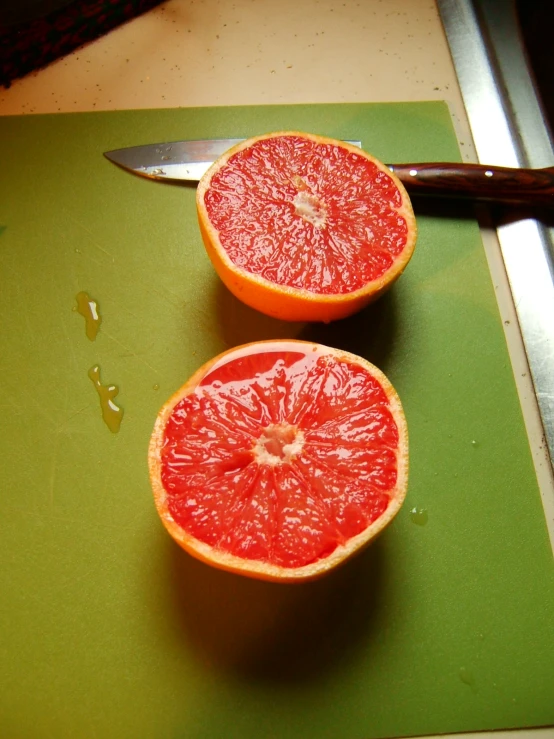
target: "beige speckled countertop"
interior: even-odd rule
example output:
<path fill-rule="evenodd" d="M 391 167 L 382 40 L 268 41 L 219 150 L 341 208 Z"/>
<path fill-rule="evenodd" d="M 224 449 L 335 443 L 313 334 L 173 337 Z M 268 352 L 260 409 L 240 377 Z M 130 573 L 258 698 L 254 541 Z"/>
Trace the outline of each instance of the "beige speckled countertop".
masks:
<path fill-rule="evenodd" d="M 12 114 L 190 106 L 334 102 L 376 102 L 441 99 L 449 103 L 462 148 L 468 160 L 473 156 L 462 100 L 436 5 L 432 0 L 286 0 L 276 3 L 268 0 L 171 0 L 65 57 L 0 91 L 0 114 Z"/>

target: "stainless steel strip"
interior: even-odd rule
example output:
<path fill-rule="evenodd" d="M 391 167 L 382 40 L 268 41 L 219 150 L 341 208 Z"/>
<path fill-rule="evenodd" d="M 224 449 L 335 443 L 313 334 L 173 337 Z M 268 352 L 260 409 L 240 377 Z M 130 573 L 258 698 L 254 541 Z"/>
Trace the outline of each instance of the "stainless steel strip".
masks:
<path fill-rule="evenodd" d="M 437 0 L 439 9 L 449 44 L 477 153 L 480 162 L 506 166 L 550 166 L 554 164 L 554 150 L 542 116 L 520 46 L 513 6 L 511 2 L 479 0 Z M 554 247 L 552 230 L 532 218 L 497 228 L 498 238 L 515 305 L 548 446 L 551 464 L 554 469 L 554 266 L 553 261 Z"/>

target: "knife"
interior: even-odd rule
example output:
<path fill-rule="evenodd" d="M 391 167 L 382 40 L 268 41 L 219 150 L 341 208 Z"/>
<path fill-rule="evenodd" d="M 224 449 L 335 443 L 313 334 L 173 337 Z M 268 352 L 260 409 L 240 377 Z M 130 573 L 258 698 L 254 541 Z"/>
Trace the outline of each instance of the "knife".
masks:
<path fill-rule="evenodd" d="M 389 169 L 401 180 L 410 194 L 463 198 L 481 201 L 515 203 L 544 207 L 554 207 L 554 167 L 535 169 L 511 168 L 477 164 L 438 162 L 424 163 L 388 164 Z M 135 174 L 152 179 L 172 183 L 197 182 L 216 159 L 231 147 L 245 139 L 205 139 L 142 145 L 105 152 L 104 156 L 117 165 Z M 360 141 L 348 141 L 353 145 L 362 146 Z"/>

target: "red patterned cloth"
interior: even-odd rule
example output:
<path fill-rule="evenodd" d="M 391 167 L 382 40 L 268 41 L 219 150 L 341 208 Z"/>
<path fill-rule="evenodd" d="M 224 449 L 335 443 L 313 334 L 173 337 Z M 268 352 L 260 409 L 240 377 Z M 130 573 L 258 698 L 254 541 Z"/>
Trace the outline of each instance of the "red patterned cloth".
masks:
<path fill-rule="evenodd" d="M 73 0 L 71 3 L 43 17 L 18 26 L 0 28 L 0 85 L 8 88 L 13 80 L 24 76 L 30 72 L 45 66 L 56 59 L 69 53 L 80 46 L 95 39 L 128 20 L 141 14 L 159 4 L 163 0 Z"/>

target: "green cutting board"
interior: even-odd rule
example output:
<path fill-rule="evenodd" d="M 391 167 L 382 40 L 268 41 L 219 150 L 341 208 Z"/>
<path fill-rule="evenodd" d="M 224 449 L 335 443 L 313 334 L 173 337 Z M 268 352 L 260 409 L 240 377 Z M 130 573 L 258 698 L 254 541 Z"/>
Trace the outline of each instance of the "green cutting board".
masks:
<path fill-rule="evenodd" d="M 477 225 L 469 218 L 447 213 L 439 204 L 416 204 L 420 235 L 414 259 L 387 296 L 352 318 L 329 326 L 288 324 L 269 319 L 239 304 L 218 281 L 205 254 L 197 227 L 193 188 L 160 184 L 129 175 L 103 159 L 103 151 L 143 143 L 205 137 L 239 137 L 279 129 L 301 129 L 342 138 L 361 139 L 366 149 L 386 161 L 460 160 L 446 105 L 432 102 L 413 104 L 291 106 L 167 110 L 0 118 L 1 422 L 2 477 L 0 559 L 0 736 L 11 738 L 257 738 L 355 739 L 554 724 L 554 563 L 497 306 Z M 411 478 L 406 504 L 390 528 L 361 556 L 320 582 L 296 587 L 262 583 L 216 571 L 187 557 L 165 533 L 154 509 L 145 463 L 149 437 L 158 408 L 203 362 L 228 347 L 254 340 L 297 336 L 351 350 L 375 362 L 388 374 L 404 402 L 411 437 Z M 119 434 L 112 434 L 102 420 L 98 396 L 86 372 L 99 363 L 104 383 L 116 383 L 124 416 Z M 103 322 L 95 342 L 86 339 L 83 319 L 74 309 L 79 290 L 98 300 Z"/>

